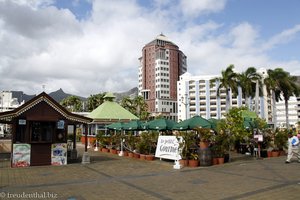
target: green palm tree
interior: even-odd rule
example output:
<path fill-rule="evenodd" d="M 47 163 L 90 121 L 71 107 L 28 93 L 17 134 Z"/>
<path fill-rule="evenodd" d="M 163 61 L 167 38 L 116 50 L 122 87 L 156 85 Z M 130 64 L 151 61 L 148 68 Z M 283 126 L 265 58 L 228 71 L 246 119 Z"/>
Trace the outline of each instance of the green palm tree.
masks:
<path fill-rule="evenodd" d="M 60 104 L 72 112 L 78 112 L 82 111 L 82 102 L 79 97 L 75 96 L 69 96 L 67 97 L 60 102 Z"/>
<path fill-rule="evenodd" d="M 279 89 L 281 92 L 281 96 L 282 94 L 285 104 L 286 122 L 286 126 L 288 130 L 289 128 L 289 122 L 288 105 L 288 100 L 289 100 L 291 96 L 299 96 L 300 90 L 300 89 L 296 82 L 297 81 L 297 77 L 296 76 L 292 76 L 287 72 L 286 72 L 281 69 L 285 75 L 281 78 L 279 80 Z"/>
<path fill-rule="evenodd" d="M 135 111 L 134 100 L 128 96 L 125 96 L 121 101 L 120 105 L 127 110 L 132 113 L 135 114 Z"/>
<path fill-rule="evenodd" d="M 121 106 L 123 107 L 140 118 L 140 120 L 147 120 L 149 115 L 149 112 L 147 112 L 148 107 L 143 97 L 142 96 L 138 96 L 134 98 L 133 99 L 127 96 L 128 97 L 124 97 L 121 101 Z"/>
<path fill-rule="evenodd" d="M 221 75 L 221 77 L 219 77 L 215 78 L 210 81 L 211 84 L 217 84 L 217 93 L 218 99 L 220 96 L 220 91 L 223 87 L 226 91 L 226 113 L 228 112 L 231 106 L 230 103 L 230 91 L 234 92 L 233 93 L 233 94 L 237 94 L 238 92 L 237 77 L 238 78 L 237 74 L 233 71 L 234 67 L 234 65 L 230 65 L 224 70 L 222 70 Z"/>
<path fill-rule="evenodd" d="M 286 126 L 288 130 L 289 128 L 289 123 L 288 104 L 288 100 L 289 100 L 291 96 L 299 96 L 300 92 L 300 87 L 297 85 L 296 80 L 297 82 L 297 78 L 296 76 L 292 76 L 281 68 L 277 68 L 273 70 L 268 70 L 268 74 L 269 76 L 267 79 L 267 83 L 265 79 L 265 83 L 269 89 L 273 91 L 274 98 L 276 102 L 283 99 L 285 103 L 286 122 Z"/>
<path fill-rule="evenodd" d="M 267 72 L 268 76 L 264 79 L 264 83 L 266 86 L 268 95 L 271 96 L 272 100 L 272 111 L 273 115 L 272 119 L 274 124 L 274 128 L 276 128 L 277 124 L 277 114 L 276 102 L 279 101 L 280 96 L 280 92 L 278 88 L 277 75 L 277 71 L 269 69 Z"/>
<path fill-rule="evenodd" d="M 103 103 L 104 99 L 105 93 L 98 93 L 100 94 L 90 95 L 90 97 L 88 97 L 87 104 L 87 110 L 91 112 L 92 111 L 97 108 L 97 107 Z"/>
<path fill-rule="evenodd" d="M 244 96 L 245 100 L 245 105 L 250 109 L 249 101 L 249 97 L 253 98 L 255 95 L 256 89 L 256 85 L 257 81 L 261 80 L 261 75 L 257 73 L 257 72 L 256 68 L 252 67 L 249 67 L 246 71 L 241 73 L 242 74 L 238 74 L 238 81 L 239 85 L 242 89 L 242 95 Z"/>
<path fill-rule="evenodd" d="M 142 120 L 147 120 L 149 115 L 148 109 L 148 105 L 147 104 L 142 96 L 138 96 L 134 98 L 134 104 L 136 108 L 136 113 L 138 117 Z"/>

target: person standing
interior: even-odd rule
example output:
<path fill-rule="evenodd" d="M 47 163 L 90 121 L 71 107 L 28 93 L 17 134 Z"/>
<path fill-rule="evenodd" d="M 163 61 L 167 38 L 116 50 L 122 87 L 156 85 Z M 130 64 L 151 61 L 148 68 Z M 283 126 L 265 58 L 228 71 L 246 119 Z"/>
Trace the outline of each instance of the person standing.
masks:
<path fill-rule="evenodd" d="M 293 136 L 292 132 L 288 133 L 288 153 L 286 163 L 290 163 L 293 156 L 296 156 L 298 158 L 298 162 L 300 163 L 300 159 L 299 146 L 299 140 L 297 136 Z"/>

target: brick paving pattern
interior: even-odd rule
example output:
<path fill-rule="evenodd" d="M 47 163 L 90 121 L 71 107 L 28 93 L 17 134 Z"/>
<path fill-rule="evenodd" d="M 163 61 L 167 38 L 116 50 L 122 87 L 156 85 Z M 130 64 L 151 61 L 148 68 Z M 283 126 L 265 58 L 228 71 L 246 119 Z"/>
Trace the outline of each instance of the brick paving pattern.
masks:
<path fill-rule="evenodd" d="M 189 168 L 185 168 L 178 170 L 173 169 L 173 163 L 156 159 L 155 161 L 143 161 L 127 157 L 121 157 L 108 153 L 96 152 L 90 151 L 91 159 L 91 164 L 72 163 L 65 166 L 43 166 L 23 168 L 10 168 L 8 160 L 0 160 L 0 200 L 5 199 L 21 199 L 17 196 L 8 198 L 8 195 L 23 194 L 35 194 L 44 195 L 45 199 L 94 200 L 92 199 L 106 200 L 113 199 L 148 200 L 204 199 L 204 200 L 217 199 L 229 200 L 234 199 L 300 199 L 300 164 L 295 161 L 290 164 L 284 164 L 285 157 L 269 158 L 258 160 L 254 159 L 242 160 L 238 160 L 222 165 L 218 165 L 207 167 Z"/>

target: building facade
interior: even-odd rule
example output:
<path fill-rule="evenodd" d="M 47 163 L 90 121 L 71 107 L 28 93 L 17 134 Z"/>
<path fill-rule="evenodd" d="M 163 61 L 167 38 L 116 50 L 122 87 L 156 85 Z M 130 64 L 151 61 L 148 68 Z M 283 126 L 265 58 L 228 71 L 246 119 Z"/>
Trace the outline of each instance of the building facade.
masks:
<path fill-rule="evenodd" d="M 212 86 L 209 81 L 219 76 L 213 75 L 193 76 L 187 72 L 181 76 L 177 84 L 178 102 L 177 100 L 178 110 L 178 121 L 184 120 L 194 116 L 199 115 L 207 119 L 212 118 L 218 119 L 223 118 L 226 111 L 226 90 L 221 88 L 219 98 L 217 94 L 218 83 L 214 86 Z M 254 111 L 258 114 L 260 118 L 265 119 L 267 123 L 275 127 L 279 127 L 286 128 L 286 114 L 284 101 L 275 102 L 272 98 L 270 94 L 268 94 L 266 86 L 262 85 L 260 94 L 257 92 L 255 97 L 249 99 L 247 104 L 250 110 Z M 288 103 L 289 123 L 292 127 L 296 127 L 298 122 L 300 121 L 300 97 L 291 97 Z M 246 105 L 245 100 L 242 96 L 242 90 L 240 87 L 237 96 L 235 96 L 231 93 L 229 98 L 231 107 L 238 107 Z M 261 68 L 256 71 L 262 76 L 262 84 L 267 76 L 267 71 L 265 68 Z"/>
<path fill-rule="evenodd" d="M 177 81 L 179 80 L 179 76 L 185 73 L 187 69 L 186 57 L 183 52 L 179 50 L 179 47 L 162 34 L 160 34 L 152 41 L 144 46 L 142 50 L 142 57 L 139 58 L 140 65 L 139 66 L 139 95 L 143 96 L 148 106 L 148 110 L 151 114 L 152 118 L 153 117 L 161 115 L 174 120 L 177 120 Z"/>
<path fill-rule="evenodd" d="M 288 104 L 289 123 L 291 127 L 295 127 L 297 126 L 297 122 L 300 121 L 300 97 L 297 97 L 299 98 L 292 96 L 294 97 L 290 97 Z M 286 127 L 286 117 L 285 102 L 283 101 L 278 101 L 280 102 L 276 102 L 276 107 L 277 123 L 277 127 L 281 127 L 282 128 Z"/>
<path fill-rule="evenodd" d="M 193 76 L 189 73 L 185 73 L 184 75 L 180 76 L 180 79 L 177 84 L 178 98 L 178 121 L 184 120 L 192 117 L 196 115 L 199 115 L 207 119 L 212 118 L 218 119 L 223 118 L 226 111 L 226 89 L 220 89 L 220 94 L 218 98 L 217 94 L 218 82 L 212 87 L 209 81 L 219 76 L 213 75 Z M 244 105 L 245 101 L 241 97 L 241 95 L 234 97 L 231 92 L 230 99 L 230 103 L 231 107 L 236 107 Z"/>
<path fill-rule="evenodd" d="M 24 104 L 24 101 L 20 103 L 19 102 L 17 98 L 13 98 L 13 96 L 12 92 L 8 91 L 4 91 L 0 92 L 0 112 L 3 112 L 12 110 L 18 107 L 23 104 Z"/>

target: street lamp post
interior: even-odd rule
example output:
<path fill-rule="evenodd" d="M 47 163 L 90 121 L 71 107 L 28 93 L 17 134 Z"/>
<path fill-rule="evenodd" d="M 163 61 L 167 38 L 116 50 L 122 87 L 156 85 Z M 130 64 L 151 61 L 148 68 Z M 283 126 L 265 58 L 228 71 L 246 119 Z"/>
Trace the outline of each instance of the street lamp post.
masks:
<path fill-rule="evenodd" d="M 181 98 L 181 102 L 185 107 L 185 119 L 189 118 L 188 117 L 188 106 L 189 104 L 188 95 L 189 94 L 185 93 L 183 98 L 183 95 Z"/>

